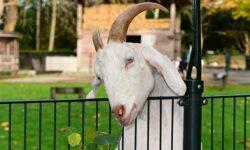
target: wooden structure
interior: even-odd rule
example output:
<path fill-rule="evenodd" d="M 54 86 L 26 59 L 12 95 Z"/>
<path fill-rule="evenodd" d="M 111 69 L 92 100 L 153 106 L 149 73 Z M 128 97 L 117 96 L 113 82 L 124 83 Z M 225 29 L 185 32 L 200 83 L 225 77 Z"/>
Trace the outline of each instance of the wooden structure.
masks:
<path fill-rule="evenodd" d="M 56 99 L 57 95 L 59 94 L 63 95 L 72 94 L 77 95 L 79 99 L 80 99 L 84 98 L 85 92 L 84 94 L 84 89 L 81 87 L 51 87 L 51 99 Z"/>
<path fill-rule="evenodd" d="M 19 35 L 15 33 L 5 32 L 1 32 L 0 30 L 0 72 L 10 72 L 15 75 L 17 72 L 19 68 L 19 45 L 18 41 Z"/>

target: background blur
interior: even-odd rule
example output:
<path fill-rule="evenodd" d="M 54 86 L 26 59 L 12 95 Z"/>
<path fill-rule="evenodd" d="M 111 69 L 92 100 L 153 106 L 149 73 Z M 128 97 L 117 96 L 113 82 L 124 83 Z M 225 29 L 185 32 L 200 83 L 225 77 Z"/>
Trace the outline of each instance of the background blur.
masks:
<path fill-rule="evenodd" d="M 19 81 L 33 80 L 42 74 L 45 80 L 53 81 L 55 80 L 66 81 L 70 80 L 79 81 L 90 81 L 93 71 L 93 63 L 95 59 L 95 53 L 91 38 L 91 35 L 94 30 L 99 29 L 104 40 L 106 42 L 108 33 L 112 23 L 119 13 L 135 3 L 144 2 L 141 0 L 80 0 L 76 1 L 64 0 L 0 0 L 0 79 L 15 81 Z M 202 48 L 204 72 L 204 78 L 211 83 L 219 83 L 212 81 L 223 76 L 228 76 L 228 70 L 240 77 L 236 79 L 228 77 L 232 82 L 250 82 L 246 77 L 250 74 L 242 70 L 250 70 L 250 8 L 250 0 L 202 0 L 201 8 L 202 12 Z M 156 0 L 151 1 L 159 3 L 170 9 L 168 14 L 158 10 L 149 10 L 140 14 L 131 24 L 128 34 L 127 41 L 141 43 L 153 46 L 176 62 L 176 65 L 184 77 L 189 58 L 189 54 L 191 49 L 192 35 L 192 27 L 191 0 L 178 0 L 172 1 Z M 56 78 L 52 77 L 56 74 Z"/>
<path fill-rule="evenodd" d="M 82 135 L 86 137 L 87 144 L 91 143 L 99 132 L 97 132 L 98 127 L 102 131 L 107 128 L 107 124 L 109 109 L 108 103 L 105 102 L 99 105 L 98 113 L 98 102 L 86 104 L 86 116 L 83 112 L 84 106 L 77 103 L 66 102 L 57 105 L 49 104 L 38 105 L 30 103 L 24 103 L 28 100 L 52 99 L 52 103 L 56 99 L 84 98 L 91 88 L 91 83 L 93 75 L 93 64 L 95 60 L 95 51 L 92 42 L 92 31 L 99 29 L 103 40 L 106 44 L 110 27 L 117 16 L 123 11 L 136 3 L 145 2 L 142 0 L 0 0 L 0 99 L 2 103 L 12 100 L 22 100 L 23 104 L 16 104 L 0 105 L 0 149 L 8 149 L 11 145 L 13 149 L 26 149 L 25 146 L 32 150 L 41 149 L 50 149 L 54 146 L 58 149 L 68 148 L 67 136 L 73 132 L 81 133 L 83 126 L 79 123 L 86 119 L 85 125 L 86 133 Z M 203 79 L 205 83 L 204 95 L 215 95 L 250 94 L 250 0 L 201 0 L 202 54 Z M 152 46 L 172 59 L 184 79 L 185 77 L 192 47 L 192 0 L 150 0 L 162 4 L 170 10 L 167 14 L 159 10 L 149 10 L 136 17 L 131 24 L 126 38 L 127 42 L 134 42 Z M 225 142 L 225 149 L 231 149 L 234 141 L 237 149 L 243 149 L 244 139 L 246 140 L 246 148 L 250 150 L 250 130 L 245 131 L 245 138 L 242 137 L 244 120 L 245 126 L 250 127 L 250 111 L 245 110 L 250 107 L 249 98 L 245 97 L 245 103 L 239 97 L 237 103 L 232 99 L 225 104 L 218 100 L 203 107 L 202 119 L 202 143 L 204 149 L 211 149 L 210 138 L 214 141 L 214 149 L 220 149 Z M 121 127 L 113 117 L 112 122 L 112 133 L 119 138 Z M 106 97 L 105 89 L 101 87 L 98 92 L 97 97 Z M 232 134 L 234 130 L 237 136 L 233 139 Z M 224 130 L 224 119 L 226 125 Z M 223 137 L 223 143 L 220 138 Z"/>

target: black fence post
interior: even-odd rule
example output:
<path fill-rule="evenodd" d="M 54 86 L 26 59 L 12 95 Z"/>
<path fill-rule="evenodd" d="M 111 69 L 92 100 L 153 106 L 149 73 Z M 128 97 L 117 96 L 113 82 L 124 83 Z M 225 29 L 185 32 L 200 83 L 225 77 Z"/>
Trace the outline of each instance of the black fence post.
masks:
<path fill-rule="evenodd" d="M 200 16 L 200 0 L 193 0 L 192 12 L 193 16 L 193 35 L 192 50 L 189 64 L 187 74 L 186 80 L 187 90 L 185 95 L 186 97 L 184 100 L 184 150 L 201 150 L 201 132 L 202 106 L 202 102 L 203 82 L 201 78 L 201 39 Z"/>

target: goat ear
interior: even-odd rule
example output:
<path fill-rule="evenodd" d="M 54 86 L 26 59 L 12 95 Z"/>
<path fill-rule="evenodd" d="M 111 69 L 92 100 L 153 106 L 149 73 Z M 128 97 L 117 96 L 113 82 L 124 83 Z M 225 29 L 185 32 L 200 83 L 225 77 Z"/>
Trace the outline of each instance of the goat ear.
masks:
<path fill-rule="evenodd" d="M 96 92 L 101 84 L 101 81 L 96 77 L 94 77 L 94 79 L 92 83 L 92 90 L 88 93 L 86 97 L 87 99 L 92 98 L 96 98 Z"/>
<path fill-rule="evenodd" d="M 142 50 L 142 54 L 149 64 L 150 64 L 157 69 L 158 73 L 159 72 L 163 75 L 164 79 L 168 86 L 172 91 L 178 95 L 184 95 L 186 90 L 186 86 L 179 73 L 173 62 L 166 56 L 165 56 L 152 47 L 144 47 Z"/>

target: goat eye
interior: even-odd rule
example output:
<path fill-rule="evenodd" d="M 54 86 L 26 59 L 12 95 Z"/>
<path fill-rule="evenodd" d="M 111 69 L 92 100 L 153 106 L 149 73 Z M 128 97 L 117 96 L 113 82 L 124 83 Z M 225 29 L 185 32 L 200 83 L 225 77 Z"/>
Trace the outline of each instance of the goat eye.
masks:
<path fill-rule="evenodd" d="M 97 78 L 100 82 L 101 80 L 101 79 L 98 75 Z"/>
<path fill-rule="evenodd" d="M 133 58 L 129 58 L 125 60 L 125 67 L 126 69 L 128 65 L 134 62 L 134 59 Z"/>
<path fill-rule="evenodd" d="M 129 58 L 127 59 L 126 60 L 126 64 L 129 64 L 133 62 L 135 60 L 133 58 Z"/>

